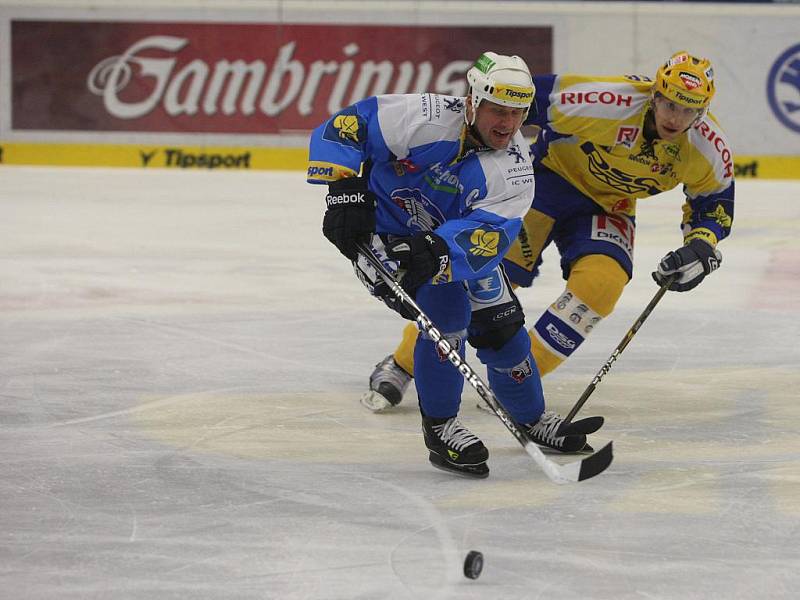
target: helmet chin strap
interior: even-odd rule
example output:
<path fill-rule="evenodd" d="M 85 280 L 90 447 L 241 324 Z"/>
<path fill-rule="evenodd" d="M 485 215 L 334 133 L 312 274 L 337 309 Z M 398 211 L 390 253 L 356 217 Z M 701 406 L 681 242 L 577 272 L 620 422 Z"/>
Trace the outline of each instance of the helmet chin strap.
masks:
<path fill-rule="evenodd" d="M 470 87 L 466 99 L 466 103 L 472 110 L 472 116 L 470 120 L 468 117 L 468 111 L 465 106 L 464 116 L 465 122 L 468 126 L 472 127 L 475 121 L 477 113 L 477 105 L 474 103 L 475 99 L 472 93 L 472 89 Z"/>

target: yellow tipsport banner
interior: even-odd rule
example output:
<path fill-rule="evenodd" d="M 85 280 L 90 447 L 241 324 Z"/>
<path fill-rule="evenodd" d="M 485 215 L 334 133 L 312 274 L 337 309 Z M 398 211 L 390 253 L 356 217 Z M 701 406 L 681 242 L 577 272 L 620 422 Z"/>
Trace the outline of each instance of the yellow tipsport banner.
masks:
<path fill-rule="evenodd" d="M 307 170 L 309 166 L 307 148 L 184 146 L 180 145 L 90 144 L 0 142 L 0 165 L 70 166 L 158 168 L 224 170 L 238 169 L 249 170 Z M 735 157 L 735 174 L 737 178 L 780 179 L 800 179 L 800 156 L 743 155 Z"/>
<path fill-rule="evenodd" d="M 87 144 L 11 143 L 0 142 L 0 164 L 14 165 L 66 166 L 123 167 L 219 170 L 306 170 L 308 160 L 307 148 L 210 147 L 173 145 L 166 146 L 142 145 Z"/>
<path fill-rule="evenodd" d="M 740 178 L 779 179 L 800 179 L 800 156 L 765 156 L 736 156 L 734 161 L 735 177 Z"/>

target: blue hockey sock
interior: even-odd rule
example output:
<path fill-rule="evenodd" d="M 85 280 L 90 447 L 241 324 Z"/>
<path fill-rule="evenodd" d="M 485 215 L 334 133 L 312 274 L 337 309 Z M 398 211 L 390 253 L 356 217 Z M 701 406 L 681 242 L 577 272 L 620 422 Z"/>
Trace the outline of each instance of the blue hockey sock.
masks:
<path fill-rule="evenodd" d="M 431 340 L 420 335 L 414 351 L 414 376 L 422 412 L 427 416 L 435 418 L 452 417 L 458 413 L 465 379 L 443 354 L 436 348 L 436 344 Z M 464 345 L 461 336 L 447 336 L 448 342 L 452 345 L 456 345 L 459 355 L 464 359 Z"/>
<path fill-rule="evenodd" d="M 530 349 L 530 339 L 525 328 L 520 328 L 511 339 L 498 350 L 487 348 L 477 349 L 478 358 L 487 366 L 489 384 L 500 402 L 517 422 L 524 424 L 538 421 L 544 410 L 544 397 L 540 377 Z"/>
<path fill-rule="evenodd" d="M 426 416 L 436 418 L 452 417 L 458 413 L 464 382 L 463 377 L 436 344 L 424 334 L 420 334 L 414 350 L 414 376 L 421 409 Z M 470 308 L 465 289 L 461 282 L 438 285 L 424 285 L 417 291 L 417 302 L 463 359 L 465 351 L 464 344 L 466 329 L 470 319 Z"/>

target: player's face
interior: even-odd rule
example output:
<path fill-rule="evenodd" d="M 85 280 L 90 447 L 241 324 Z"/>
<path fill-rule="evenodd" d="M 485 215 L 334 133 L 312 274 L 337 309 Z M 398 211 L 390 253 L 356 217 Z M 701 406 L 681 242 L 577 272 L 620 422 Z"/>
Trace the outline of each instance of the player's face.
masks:
<path fill-rule="evenodd" d="M 667 141 L 672 141 L 678 138 L 703 112 L 699 109 L 694 109 L 677 104 L 662 96 L 657 96 L 654 100 L 654 118 L 657 131 L 658 137 Z"/>
<path fill-rule="evenodd" d="M 507 148 L 511 140 L 522 124 L 525 113 L 524 109 L 503 106 L 484 100 L 479 104 L 474 125 L 483 143 L 496 150 Z"/>

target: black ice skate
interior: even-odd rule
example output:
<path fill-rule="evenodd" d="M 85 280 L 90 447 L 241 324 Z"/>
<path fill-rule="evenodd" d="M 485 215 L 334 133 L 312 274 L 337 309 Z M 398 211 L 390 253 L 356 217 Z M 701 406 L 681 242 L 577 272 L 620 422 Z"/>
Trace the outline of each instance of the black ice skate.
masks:
<path fill-rule="evenodd" d="M 566 435 L 557 438 L 557 432 L 564 418 L 553 412 L 544 412 L 537 423 L 523 425 L 526 431 L 534 442 L 540 446 L 565 453 L 591 452 L 592 448 L 587 442 L 587 434 L 597 431 L 603 424 L 603 417 L 591 417 L 571 422 L 566 429 Z"/>
<path fill-rule="evenodd" d="M 489 470 L 487 463 L 488 457 L 488 450 L 480 440 L 458 421 L 457 417 L 437 419 L 427 417 L 423 415 L 422 419 L 425 444 L 430 451 L 429 459 L 433 466 L 444 470 L 471 477 L 484 478 L 488 476 Z"/>
<path fill-rule="evenodd" d="M 393 356 L 389 355 L 376 365 L 369 382 L 370 390 L 361 396 L 360 401 L 362 405 L 374 412 L 381 412 L 399 404 L 412 378 L 407 372 L 396 363 Z"/>

